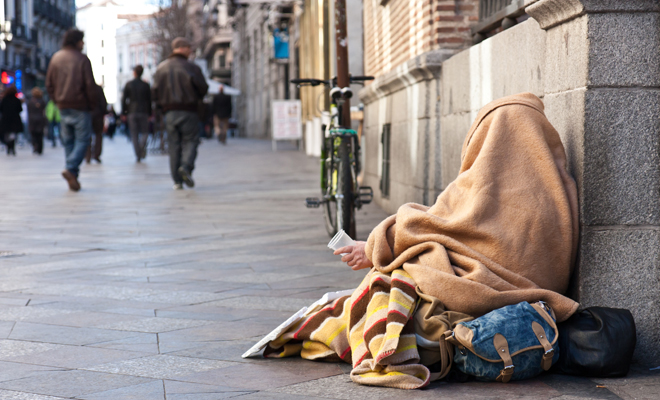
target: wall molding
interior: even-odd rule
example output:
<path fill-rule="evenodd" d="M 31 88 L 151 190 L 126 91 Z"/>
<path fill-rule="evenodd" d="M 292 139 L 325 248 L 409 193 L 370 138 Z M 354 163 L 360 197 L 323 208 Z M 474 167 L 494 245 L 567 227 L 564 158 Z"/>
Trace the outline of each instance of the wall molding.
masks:
<path fill-rule="evenodd" d="M 364 104 L 369 104 L 381 98 L 423 81 L 435 79 L 439 78 L 443 62 L 459 52 L 459 50 L 444 50 L 433 50 L 422 54 L 400 65 L 389 72 L 377 78 L 370 84 L 359 91 L 358 96 Z"/>

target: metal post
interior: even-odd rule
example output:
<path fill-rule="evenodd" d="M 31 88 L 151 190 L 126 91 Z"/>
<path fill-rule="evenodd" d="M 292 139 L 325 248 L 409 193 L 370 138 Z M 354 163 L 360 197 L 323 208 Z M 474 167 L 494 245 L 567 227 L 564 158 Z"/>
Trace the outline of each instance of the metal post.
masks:
<path fill-rule="evenodd" d="M 342 89 L 350 86 L 349 72 L 348 53 L 347 28 L 346 19 L 346 0 L 335 0 L 335 26 L 336 46 L 337 68 L 337 86 Z M 341 126 L 345 128 L 351 128 L 350 107 L 350 100 L 346 98 L 343 108 Z"/>

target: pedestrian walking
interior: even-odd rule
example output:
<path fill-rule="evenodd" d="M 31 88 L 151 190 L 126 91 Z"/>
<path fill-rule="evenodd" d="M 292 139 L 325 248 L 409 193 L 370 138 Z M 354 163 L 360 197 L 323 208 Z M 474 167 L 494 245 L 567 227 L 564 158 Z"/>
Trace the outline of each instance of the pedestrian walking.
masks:
<path fill-rule="evenodd" d="M 218 94 L 214 95 L 213 100 L 213 117 L 214 129 L 219 141 L 223 144 L 226 144 L 227 131 L 232 112 L 232 105 L 231 96 L 224 94 L 224 86 L 221 85 Z"/>
<path fill-rule="evenodd" d="M 100 157 L 102 152 L 103 138 L 104 118 L 107 111 L 107 101 L 102 87 L 96 84 L 96 96 L 97 102 L 95 107 L 91 113 L 93 136 L 92 134 L 90 140 L 90 145 L 87 150 L 85 157 L 86 162 L 89 164 L 92 158 L 98 163 L 102 163 Z"/>
<path fill-rule="evenodd" d="M 199 141 L 199 127 L 200 121 L 197 113 L 199 104 L 208 91 L 208 86 L 200 68 L 187 60 L 192 53 L 190 41 L 180 37 L 173 40 L 172 44 L 173 52 L 166 60 L 160 63 L 153 78 L 152 97 L 164 113 L 165 125 L 167 132 L 171 175 L 174 181 L 174 189 L 183 189 L 182 182 L 189 187 L 195 186 L 192 178 Z"/>
<path fill-rule="evenodd" d="M 136 65 L 133 69 L 133 73 L 134 79 L 128 82 L 124 87 L 122 99 L 122 115 L 127 116 L 129 129 L 137 163 L 146 157 L 146 147 L 149 131 L 149 118 L 152 112 L 151 95 L 150 85 L 142 80 L 143 69 L 143 65 Z"/>
<path fill-rule="evenodd" d="M 24 126 L 20 116 L 20 114 L 23 109 L 20 99 L 17 98 L 17 88 L 13 85 L 5 90 L 4 95 L 0 103 L 0 114 L 2 115 L 0 123 L 0 135 L 2 135 L 7 149 L 7 155 L 11 155 L 16 156 L 15 147 L 16 140 L 19 133 L 23 132 Z"/>
<path fill-rule="evenodd" d="M 109 111 L 106 117 L 107 121 L 107 128 L 106 135 L 112 140 L 117 127 L 117 115 L 112 104 L 109 107 Z"/>
<path fill-rule="evenodd" d="M 43 151 L 43 145 L 44 133 L 47 123 L 45 112 L 46 104 L 43 98 L 43 91 L 36 87 L 31 90 L 32 98 L 27 102 L 28 118 L 28 127 L 31 136 L 34 153 L 41 155 Z"/>
<path fill-rule="evenodd" d="M 46 86 L 50 98 L 54 100 L 60 111 L 62 128 L 60 133 L 66 156 L 66 167 L 62 174 L 72 191 L 80 191 L 80 184 L 78 180 L 79 168 L 87 149 L 92 131 L 91 115 L 90 111 L 96 107 L 97 97 L 96 87 L 90 61 L 86 55 L 82 54 L 84 33 L 76 29 L 70 29 L 65 34 L 62 48 L 52 56 L 48 69 L 46 79 Z"/>
<path fill-rule="evenodd" d="M 56 141 L 57 137 L 60 133 L 60 118 L 61 120 L 59 109 L 51 98 L 47 103 L 45 112 L 48 123 L 48 138 L 52 143 L 52 147 L 55 148 L 56 146 Z"/>

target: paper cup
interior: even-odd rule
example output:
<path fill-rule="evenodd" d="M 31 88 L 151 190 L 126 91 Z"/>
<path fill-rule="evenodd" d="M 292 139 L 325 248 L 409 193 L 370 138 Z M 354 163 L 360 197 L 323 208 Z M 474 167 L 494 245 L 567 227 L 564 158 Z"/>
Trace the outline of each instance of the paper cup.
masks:
<path fill-rule="evenodd" d="M 328 245 L 329 249 L 336 250 L 343 247 L 355 245 L 355 241 L 352 240 L 349 235 L 346 234 L 344 230 L 339 230 L 335 236 L 331 240 Z M 342 256 L 349 253 L 341 253 Z"/>

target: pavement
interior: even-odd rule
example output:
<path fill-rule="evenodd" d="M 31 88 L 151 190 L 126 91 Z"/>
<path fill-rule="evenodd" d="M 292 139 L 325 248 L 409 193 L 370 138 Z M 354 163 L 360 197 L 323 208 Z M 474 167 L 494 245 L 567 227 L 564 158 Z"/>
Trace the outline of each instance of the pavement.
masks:
<path fill-rule="evenodd" d="M 272 153 L 270 142 L 231 138 L 225 147 L 213 140 L 200 145 L 194 190 L 172 191 L 167 155 L 151 154 L 138 165 L 125 138 L 106 139 L 101 164 L 82 165 L 80 193 L 70 192 L 60 175 L 63 165 L 63 148 L 46 148 L 43 156 L 32 155 L 29 148 L 19 148 L 17 158 L 0 157 L 0 399 L 43 400 L 68 399 L 104 400 L 129 399 L 149 400 L 274 399 L 498 399 L 521 398 L 548 399 L 660 399 L 660 373 L 636 365 L 628 377 L 616 379 L 589 379 L 547 374 L 532 380 L 508 383 L 433 383 L 428 389 L 412 391 L 362 386 L 350 382 L 350 365 L 307 361 L 295 358 L 281 360 L 241 359 L 241 354 L 301 307 L 310 304 L 326 292 L 355 288 L 366 272 L 353 272 L 325 247 L 329 239 L 324 229 L 321 210 L 304 208 L 304 197 L 318 195 L 318 161 L 282 144 Z M 386 214 L 373 204 L 358 213 L 358 239 L 363 239 Z"/>

